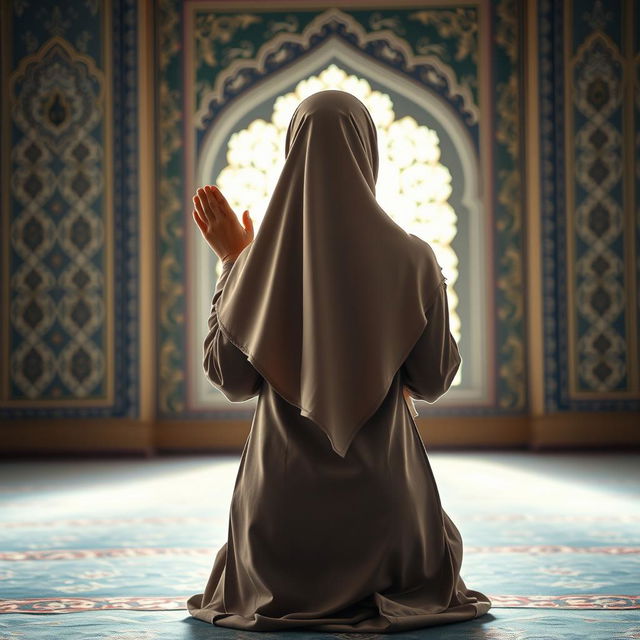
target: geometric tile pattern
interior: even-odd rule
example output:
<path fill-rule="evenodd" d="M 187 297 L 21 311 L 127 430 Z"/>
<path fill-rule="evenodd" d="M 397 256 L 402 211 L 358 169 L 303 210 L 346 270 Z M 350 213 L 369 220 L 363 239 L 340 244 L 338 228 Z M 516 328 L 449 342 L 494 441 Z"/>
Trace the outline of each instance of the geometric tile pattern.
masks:
<path fill-rule="evenodd" d="M 11 356 L 12 397 L 40 399 L 50 396 L 83 398 L 103 395 L 105 382 L 104 325 L 106 289 L 104 223 L 94 205 L 104 192 L 103 180 L 106 170 L 100 133 L 103 116 L 103 74 L 88 57 L 76 53 L 66 40 L 53 36 L 32 58 L 25 58 L 11 79 L 14 122 L 21 135 L 12 151 L 12 194 L 17 205 L 10 229 L 11 248 L 18 260 L 11 284 L 10 314 L 14 331 Z"/>
<path fill-rule="evenodd" d="M 1 80 L 5 109 L 2 161 L 2 221 L 0 278 L 3 312 L 0 365 L 4 384 L 0 392 L 0 418 L 136 416 L 138 411 L 137 353 L 138 233 L 137 55 L 136 0 L 60 4 L 36 0 L 3 4 L 2 38 L 8 57 Z"/>
<path fill-rule="evenodd" d="M 624 167 L 623 132 L 619 126 L 623 104 L 623 68 L 617 52 L 604 37 L 597 33 L 581 49 L 573 62 L 574 156 L 572 160 L 575 164 L 575 184 L 572 189 L 575 202 L 574 228 L 576 256 L 574 264 L 575 309 L 573 342 L 576 348 L 577 387 L 581 390 L 603 391 L 624 390 L 628 384 L 629 352 L 625 322 L 626 310 L 624 256 L 621 240 L 625 227 L 623 203 L 619 197 Z"/>
<path fill-rule="evenodd" d="M 640 174 L 638 125 L 640 112 L 638 62 L 638 25 L 632 21 L 634 0 L 603 2 L 541 0 L 538 6 L 541 159 L 541 187 L 545 410 L 550 411 L 636 411 L 640 409 L 638 296 L 640 232 L 639 192 L 634 185 Z"/>

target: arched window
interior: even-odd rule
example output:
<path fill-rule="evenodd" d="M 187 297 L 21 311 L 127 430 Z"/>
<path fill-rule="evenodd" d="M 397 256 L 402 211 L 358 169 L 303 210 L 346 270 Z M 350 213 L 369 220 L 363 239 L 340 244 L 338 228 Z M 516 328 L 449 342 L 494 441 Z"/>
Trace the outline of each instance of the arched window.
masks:
<path fill-rule="evenodd" d="M 302 99 L 320 90 L 339 89 L 352 93 L 367 106 L 377 127 L 380 158 L 376 197 L 383 209 L 405 230 L 424 239 L 432 246 L 448 282 L 451 330 L 461 349 L 463 362 L 444 401 L 455 397 L 475 399 L 484 395 L 481 368 L 473 365 L 472 350 L 482 358 L 481 323 L 470 321 L 473 304 L 480 304 L 480 281 L 470 287 L 470 271 L 476 279 L 481 261 L 477 241 L 482 207 L 478 191 L 478 170 L 476 156 L 464 127 L 447 109 L 440 98 L 425 96 L 421 100 L 411 95 L 373 81 L 370 76 L 352 70 L 354 59 L 351 51 L 349 64 L 325 63 L 292 84 L 290 77 L 285 88 L 259 100 L 243 114 L 229 109 L 201 139 L 196 180 L 198 184 L 211 183 L 219 186 L 237 213 L 250 209 L 257 233 L 284 161 L 285 132 L 294 110 Z M 206 331 L 206 317 L 212 289 L 211 278 L 201 279 L 199 300 L 203 313 L 202 330 L 193 344 L 195 349 L 201 349 L 201 339 Z M 201 242 L 195 245 L 201 256 L 197 262 L 208 261 L 216 277 L 222 269 L 215 256 Z M 465 261 L 458 259 L 461 251 Z M 209 401 L 208 406 L 220 406 Z"/>

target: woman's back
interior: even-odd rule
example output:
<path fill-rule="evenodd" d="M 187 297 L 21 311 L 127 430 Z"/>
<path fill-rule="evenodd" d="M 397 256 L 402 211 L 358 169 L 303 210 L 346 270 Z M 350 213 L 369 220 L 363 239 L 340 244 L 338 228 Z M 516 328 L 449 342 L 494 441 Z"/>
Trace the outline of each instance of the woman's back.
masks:
<path fill-rule="evenodd" d="M 445 284 L 425 310 L 426 329 L 393 379 L 381 406 L 358 432 L 344 458 L 336 454 L 325 435 L 312 420 L 300 415 L 299 408 L 284 400 L 238 348 L 219 330 L 215 305 L 232 265 L 226 265 L 216 288 L 205 346 L 204 368 L 209 381 L 236 402 L 258 395 L 258 404 L 241 459 L 230 510 L 229 538 L 219 551 L 204 593 L 192 595 L 187 604 L 192 616 L 225 627 L 266 631 L 307 627 L 322 631 L 393 632 L 470 619 L 486 613 L 492 605 L 483 593 L 467 589 L 459 573 L 462 560 L 462 541 L 459 531 L 444 512 L 426 452 L 403 393 L 406 387 L 414 397 L 433 402 L 447 390 L 461 362 L 449 325 Z"/>

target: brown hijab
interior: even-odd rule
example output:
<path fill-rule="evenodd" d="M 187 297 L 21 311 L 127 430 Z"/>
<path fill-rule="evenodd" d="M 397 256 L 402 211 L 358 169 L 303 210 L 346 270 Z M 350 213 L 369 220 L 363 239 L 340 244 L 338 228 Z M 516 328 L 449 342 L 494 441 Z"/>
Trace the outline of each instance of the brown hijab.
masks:
<path fill-rule="evenodd" d="M 426 310 L 445 278 L 430 245 L 397 225 L 375 200 L 378 166 L 377 129 L 365 105 L 350 93 L 325 89 L 306 98 L 296 108 L 286 134 L 285 163 L 254 240 L 237 258 L 216 307 L 222 333 L 247 355 L 249 361 L 276 392 L 324 431 L 334 451 L 344 458 L 357 431 L 372 417 L 386 396 L 394 377 L 426 327 Z"/>

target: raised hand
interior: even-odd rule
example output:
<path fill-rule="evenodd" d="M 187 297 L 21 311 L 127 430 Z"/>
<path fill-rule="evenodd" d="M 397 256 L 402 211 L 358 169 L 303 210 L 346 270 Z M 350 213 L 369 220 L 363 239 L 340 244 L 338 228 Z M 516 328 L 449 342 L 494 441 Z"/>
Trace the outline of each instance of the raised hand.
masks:
<path fill-rule="evenodd" d="M 253 241 L 254 237 L 253 223 L 248 210 L 244 211 L 242 216 L 244 228 L 240 223 L 236 215 L 219 189 L 215 186 L 206 185 L 197 190 L 197 194 L 193 198 L 194 205 L 193 216 L 205 240 L 222 261 L 235 259 L 243 249 Z"/>

